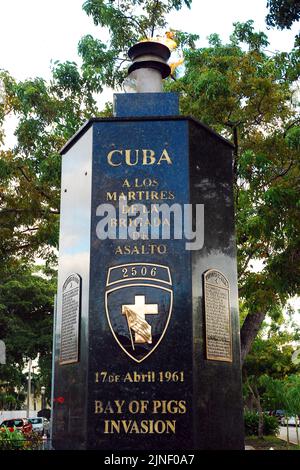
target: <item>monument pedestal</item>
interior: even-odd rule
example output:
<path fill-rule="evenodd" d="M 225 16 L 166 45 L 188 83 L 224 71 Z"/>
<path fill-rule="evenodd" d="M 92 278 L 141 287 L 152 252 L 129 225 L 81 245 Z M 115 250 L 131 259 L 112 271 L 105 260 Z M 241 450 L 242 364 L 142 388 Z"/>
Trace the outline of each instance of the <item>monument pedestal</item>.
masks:
<path fill-rule="evenodd" d="M 172 94 L 116 95 L 116 118 L 89 120 L 62 150 L 62 182 L 59 271 L 58 282 L 53 421 L 53 445 L 55 449 L 156 450 L 244 449 L 236 260 L 233 199 L 232 148 L 230 143 L 199 122 L 189 117 L 176 116 L 177 96 Z M 187 249 L 187 235 L 197 225 L 198 232 L 192 249 Z M 131 235 L 122 238 L 126 216 Z M 160 238 L 161 231 L 170 227 L 170 239 Z M 190 204 L 199 209 L 193 213 L 193 227 L 188 209 Z M 164 210 L 175 204 L 170 220 Z M 152 237 L 145 238 L 146 231 L 152 227 Z M 180 238 L 180 229 L 190 227 Z M 131 106 L 137 116 L 129 116 Z M 133 232 L 144 235 L 138 240 Z"/>

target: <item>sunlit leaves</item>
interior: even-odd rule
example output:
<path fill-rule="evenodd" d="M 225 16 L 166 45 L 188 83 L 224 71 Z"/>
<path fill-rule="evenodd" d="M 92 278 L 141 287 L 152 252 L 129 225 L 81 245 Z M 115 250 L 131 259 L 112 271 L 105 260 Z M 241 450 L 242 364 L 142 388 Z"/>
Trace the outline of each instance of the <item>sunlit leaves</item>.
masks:
<path fill-rule="evenodd" d="M 300 151 L 300 127 L 298 126 L 294 126 L 296 127 L 291 127 L 287 132 L 285 137 L 289 147 L 297 151 Z"/>
<path fill-rule="evenodd" d="M 0 381 L 5 388 L 15 394 L 15 387 L 21 390 L 25 383 L 25 378 L 22 374 L 26 360 L 30 358 L 34 359 L 39 353 L 40 363 L 46 376 L 50 375 L 50 366 L 47 362 L 52 343 L 52 317 L 54 293 L 56 289 L 56 281 L 53 271 L 50 277 L 46 277 L 44 272 L 30 265 L 24 266 L 19 261 L 15 261 L 13 270 L 1 268 L 0 303 L 0 322 L 1 338 L 5 340 L 7 352 L 7 365 L 0 368 Z"/>
<path fill-rule="evenodd" d="M 184 5 L 190 8 L 192 1 L 188 0 L 125 0 L 121 2 L 110 0 L 86 0 L 83 6 L 84 11 L 92 18 L 95 25 L 108 29 L 109 33 L 109 41 L 105 44 L 89 35 L 82 38 L 79 44 L 79 53 L 83 61 L 83 71 L 95 88 L 96 83 L 113 87 L 120 86 L 126 75 L 126 67 L 128 63 L 127 51 L 134 44 L 142 39 L 150 38 L 163 34 L 163 30 L 167 28 L 166 15 L 174 9 L 179 11 Z M 195 42 L 199 37 L 195 34 L 189 34 L 178 31 L 174 31 L 179 48 L 195 47 Z"/>
<path fill-rule="evenodd" d="M 82 71 L 84 84 L 87 89 L 89 88 L 93 92 L 101 92 L 104 84 L 113 87 L 120 84 L 120 77 L 118 76 L 120 60 L 118 57 L 119 50 L 107 50 L 107 46 L 98 39 L 94 39 L 91 35 L 87 35 L 80 40 L 78 47 L 78 54 L 82 57 L 83 61 Z"/>
<path fill-rule="evenodd" d="M 261 32 L 254 32 L 254 23 L 253 19 L 243 23 L 238 22 L 234 23 L 234 31 L 231 36 L 231 40 L 233 44 L 246 43 L 250 49 L 258 50 L 269 45 L 268 39 L 265 33 Z"/>
<path fill-rule="evenodd" d="M 62 93 L 64 91 L 69 91 L 75 93 L 80 93 L 81 87 L 81 79 L 79 71 L 77 67 L 76 63 L 68 61 L 64 63 L 57 63 L 53 70 L 53 78 L 57 81 L 56 85 L 58 90 Z"/>
<path fill-rule="evenodd" d="M 0 212 L 1 225 L 0 230 L 0 248 L 2 259 L 7 261 L 13 256 L 32 258 L 37 255 L 49 260 L 53 258 L 53 248 L 57 248 L 60 186 L 60 176 L 61 158 L 57 152 L 85 120 L 95 112 L 95 105 L 90 91 L 84 91 L 84 81 L 75 63 L 67 62 L 65 64 L 55 63 L 53 69 L 53 78 L 50 84 L 39 78 L 17 82 L 7 73 L 2 75 L 5 88 L 4 116 L 14 115 L 16 144 L 13 149 L 1 149 L 0 158 L 1 191 L 0 196 L 1 207 Z"/>

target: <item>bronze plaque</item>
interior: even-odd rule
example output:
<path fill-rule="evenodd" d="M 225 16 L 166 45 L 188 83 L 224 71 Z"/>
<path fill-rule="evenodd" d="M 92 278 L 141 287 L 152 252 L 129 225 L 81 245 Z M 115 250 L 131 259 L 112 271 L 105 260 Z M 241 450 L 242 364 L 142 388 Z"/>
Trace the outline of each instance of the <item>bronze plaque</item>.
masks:
<path fill-rule="evenodd" d="M 69 364 L 79 362 L 79 339 L 81 291 L 81 279 L 79 275 L 73 272 L 66 280 L 63 285 L 62 292 L 62 311 L 61 334 L 60 364 Z"/>
<path fill-rule="evenodd" d="M 223 274 L 215 269 L 210 269 L 204 275 L 204 287 L 205 309 L 206 344 L 206 356 L 208 360 L 212 360 L 232 362 L 232 341 L 231 318 L 229 297 L 230 289 L 229 282 Z"/>

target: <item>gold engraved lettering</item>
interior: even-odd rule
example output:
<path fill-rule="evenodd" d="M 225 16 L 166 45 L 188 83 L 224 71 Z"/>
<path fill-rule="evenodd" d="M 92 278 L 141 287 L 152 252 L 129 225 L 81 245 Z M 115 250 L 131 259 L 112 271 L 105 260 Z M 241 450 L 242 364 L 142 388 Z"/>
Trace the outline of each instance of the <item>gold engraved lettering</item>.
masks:
<path fill-rule="evenodd" d="M 160 159 L 159 159 L 157 164 L 159 165 L 164 161 L 168 162 L 166 163 L 168 164 L 172 164 L 172 161 L 166 149 L 164 149 L 161 155 Z"/>
<path fill-rule="evenodd" d="M 128 166 L 135 166 L 139 164 L 144 166 L 155 165 L 160 165 L 165 164 L 169 165 L 173 164 L 172 158 L 165 147 L 160 154 L 156 154 L 154 150 L 150 149 L 114 149 L 110 151 L 107 155 L 107 161 L 110 166 L 117 167 L 124 163 Z M 129 187 L 128 185 L 125 186 Z"/>
<path fill-rule="evenodd" d="M 145 244 L 141 245 L 118 245 L 114 251 L 115 255 L 122 255 L 126 254 L 131 255 L 143 255 L 162 254 L 166 254 L 167 252 L 167 245 Z"/>
<path fill-rule="evenodd" d="M 127 198 L 128 202 L 135 201 L 149 201 L 170 200 L 174 200 L 175 196 L 173 191 L 156 191 L 140 190 L 138 191 L 128 191 L 127 193 L 121 192 L 120 193 L 116 191 L 106 193 L 106 201 L 116 201 Z"/>
<path fill-rule="evenodd" d="M 147 149 L 143 149 L 143 165 L 151 165 L 155 163 L 155 153 L 153 150 Z"/>
<path fill-rule="evenodd" d="M 134 420 L 104 420 L 104 434 L 113 434 L 115 433 L 120 434 L 123 432 L 126 434 L 140 434 L 138 433 L 145 434 L 176 434 L 176 420 L 165 420 L 167 421 L 159 420 L 143 420 L 139 422 Z"/>
<path fill-rule="evenodd" d="M 122 155 L 123 151 L 121 150 L 113 150 L 109 152 L 107 156 L 107 160 L 109 164 L 109 165 L 114 166 L 119 166 L 121 165 L 121 161 L 120 160 L 117 164 L 117 159 L 115 159 L 115 161 L 112 160 L 115 155 L 118 154 Z"/>
<path fill-rule="evenodd" d="M 136 156 L 132 155 L 131 150 L 127 149 L 126 151 L 125 149 L 125 161 L 128 166 L 134 166 L 138 164 L 139 151 L 137 150 L 135 150 L 135 155 Z"/>
<path fill-rule="evenodd" d="M 176 400 L 154 400 L 153 403 L 153 414 L 185 414 L 187 409 L 186 406 L 186 402 L 183 400 L 178 401 Z"/>
<path fill-rule="evenodd" d="M 104 406 L 103 402 L 99 400 L 95 400 L 95 414 L 113 414 L 115 413 L 120 414 L 124 411 L 123 409 L 125 404 L 125 400 L 120 400 L 108 401 Z"/>

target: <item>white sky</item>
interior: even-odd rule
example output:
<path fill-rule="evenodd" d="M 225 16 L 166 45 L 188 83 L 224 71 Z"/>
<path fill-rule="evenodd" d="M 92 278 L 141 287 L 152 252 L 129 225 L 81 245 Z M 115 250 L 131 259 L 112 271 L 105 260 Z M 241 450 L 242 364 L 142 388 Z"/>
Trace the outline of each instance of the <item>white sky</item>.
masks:
<path fill-rule="evenodd" d="M 77 45 L 80 38 L 86 34 L 91 34 L 102 39 L 106 38 L 101 28 L 94 26 L 91 18 L 82 11 L 83 0 L 0 0 L 0 68 L 6 69 L 17 79 L 39 76 L 46 78 L 50 78 L 50 60 L 78 60 L 77 51 Z M 183 8 L 180 12 L 170 14 L 170 27 L 180 29 L 199 34 L 201 39 L 200 44 L 205 46 L 205 38 L 211 33 L 219 33 L 222 38 L 226 40 L 232 31 L 232 22 L 254 19 L 256 27 L 266 31 L 265 20 L 267 0 L 211 0 L 193 0 L 192 9 Z M 299 24 L 293 26 L 292 31 L 279 31 L 273 30 L 269 32 L 270 42 L 270 50 L 289 50 L 293 45 L 293 40 L 296 33 L 299 28 Z"/>

